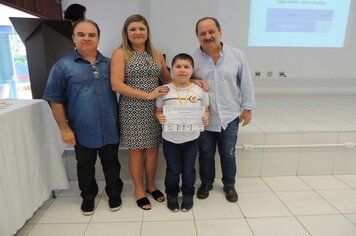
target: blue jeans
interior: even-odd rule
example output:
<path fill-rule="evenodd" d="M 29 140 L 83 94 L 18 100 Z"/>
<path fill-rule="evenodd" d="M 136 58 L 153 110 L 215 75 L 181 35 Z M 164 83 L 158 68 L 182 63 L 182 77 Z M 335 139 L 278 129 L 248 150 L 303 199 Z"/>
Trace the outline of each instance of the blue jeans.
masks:
<path fill-rule="evenodd" d="M 179 144 L 176 144 L 163 139 L 163 149 L 166 161 L 167 166 L 165 180 L 166 194 L 173 197 L 177 196 L 180 190 L 179 184 L 180 180 L 180 175 L 182 175 L 182 183 L 181 190 L 184 196 L 193 196 L 195 191 L 194 187 L 196 178 L 195 163 L 198 151 L 198 139 L 183 143 Z"/>
<path fill-rule="evenodd" d="M 229 123 L 225 130 L 221 129 L 221 132 L 217 132 L 205 131 L 201 133 L 199 140 L 199 168 L 200 176 L 202 183 L 211 184 L 214 182 L 215 176 L 215 160 L 216 146 L 218 147 L 218 151 L 220 156 L 220 160 L 222 172 L 222 182 L 225 187 L 233 187 L 235 184 L 235 179 L 237 170 L 236 165 L 235 147 L 237 141 L 239 122 L 239 118 L 237 118 Z"/>

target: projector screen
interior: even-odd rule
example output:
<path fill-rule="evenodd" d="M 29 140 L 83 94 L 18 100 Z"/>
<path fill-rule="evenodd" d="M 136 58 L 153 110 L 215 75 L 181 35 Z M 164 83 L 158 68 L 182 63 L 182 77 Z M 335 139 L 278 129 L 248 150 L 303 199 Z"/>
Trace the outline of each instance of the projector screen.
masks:
<path fill-rule="evenodd" d="M 350 5 L 350 0 L 251 0 L 248 46 L 255 47 L 343 47 L 344 43 L 348 20 Z"/>

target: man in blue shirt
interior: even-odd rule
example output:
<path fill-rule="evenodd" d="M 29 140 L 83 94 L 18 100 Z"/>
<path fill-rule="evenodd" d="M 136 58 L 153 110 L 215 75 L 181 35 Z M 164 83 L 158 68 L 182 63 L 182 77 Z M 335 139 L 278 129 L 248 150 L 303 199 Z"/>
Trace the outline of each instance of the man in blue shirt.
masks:
<path fill-rule="evenodd" d="M 119 135 L 117 102 L 115 93 L 111 90 L 110 77 L 110 59 L 105 57 L 97 50 L 100 36 L 100 29 L 94 21 L 84 20 L 73 24 L 73 40 L 76 46 L 76 51 L 69 55 L 57 61 L 52 67 L 43 98 L 49 101 L 55 118 L 60 129 L 63 143 L 74 145 L 77 162 L 77 171 L 79 187 L 81 191 L 82 202 L 81 209 L 84 215 L 93 215 L 98 188 L 95 177 L 95 164 L 98 153 L 101 161 L 106 182 L 106 192 L 109 198 L 109 204 L 110 210 L 115 211 L 121 207 L 121 194 L 123 183 L 119 176 L 121 167 L 118 158 Z"/>
<path fill-rule="evenodd" d="M 210 120 L 204 131 L 200 136 L 199 143 L 199 171 L 202 184 L 197 192 L 198 199 L 206 199 L 209 195 L 209 191 L 212 189 L 215 176 L 215 162 L 214 158 L 217 145 L 219 153 L 222 171 L 222 180 L 226 197 L 229 202 L 237 202 L 238 195 L 235 189 L 236 165 L 235 147 L 237 142 L 237 136 L 239 124 L 246 125 L 250 123 L 252 115 L 251 110 L 255 107 L 254 94 L 254 89 L 251 78 L 247 61 L 243 52 L 221 42 L 221 28 L 219 23 L 214 17 L 205 17 L 196 22 L 196 33 L 200 46 L 194 54 L 195 68 L 195 76 L 203 79 L 207 84 L 209 88 L 210 114 Z"/>

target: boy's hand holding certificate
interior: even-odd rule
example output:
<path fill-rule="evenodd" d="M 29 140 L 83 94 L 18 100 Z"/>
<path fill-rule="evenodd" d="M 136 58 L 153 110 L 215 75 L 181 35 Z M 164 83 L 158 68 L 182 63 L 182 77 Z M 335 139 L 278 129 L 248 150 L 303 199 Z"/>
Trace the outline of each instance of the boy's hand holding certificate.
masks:
<path fill-rule="evenodd" d="M 166 121 L 163 127 L 164 131 L 187 132 L 200 131 L 204 131 L 203 119 L 205 112 L 205 106 L 192 107 L 186 106 L 181 106 L 163 105 L 163 113 L 166 117 Z"/>

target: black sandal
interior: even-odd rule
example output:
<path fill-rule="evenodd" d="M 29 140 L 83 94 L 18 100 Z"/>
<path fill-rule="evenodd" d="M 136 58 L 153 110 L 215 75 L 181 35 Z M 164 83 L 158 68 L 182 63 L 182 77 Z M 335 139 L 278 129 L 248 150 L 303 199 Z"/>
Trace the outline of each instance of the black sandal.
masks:
<path fill-rule="evenodd" d="M 152 195 L 153 198 L 158 202 L 164 202 L 165 200 L 164 196 L 162 192 L 159 190 L 157 189 L 155 190 L 151 192 L 150 192 L 147 190 L 146 192 Z"/>
<path fill-rule="evenodd" d="M 144 210 L 151 210 L 152 207 L 150 202 L 148 198 L 146 197 L 142 197 L 144 198 L 141 198 L 137 200 L 136 199 L 137 206 Z M 146 205 L 146 207 L 149 206 L 148 208 L 145 208 Z"/>

